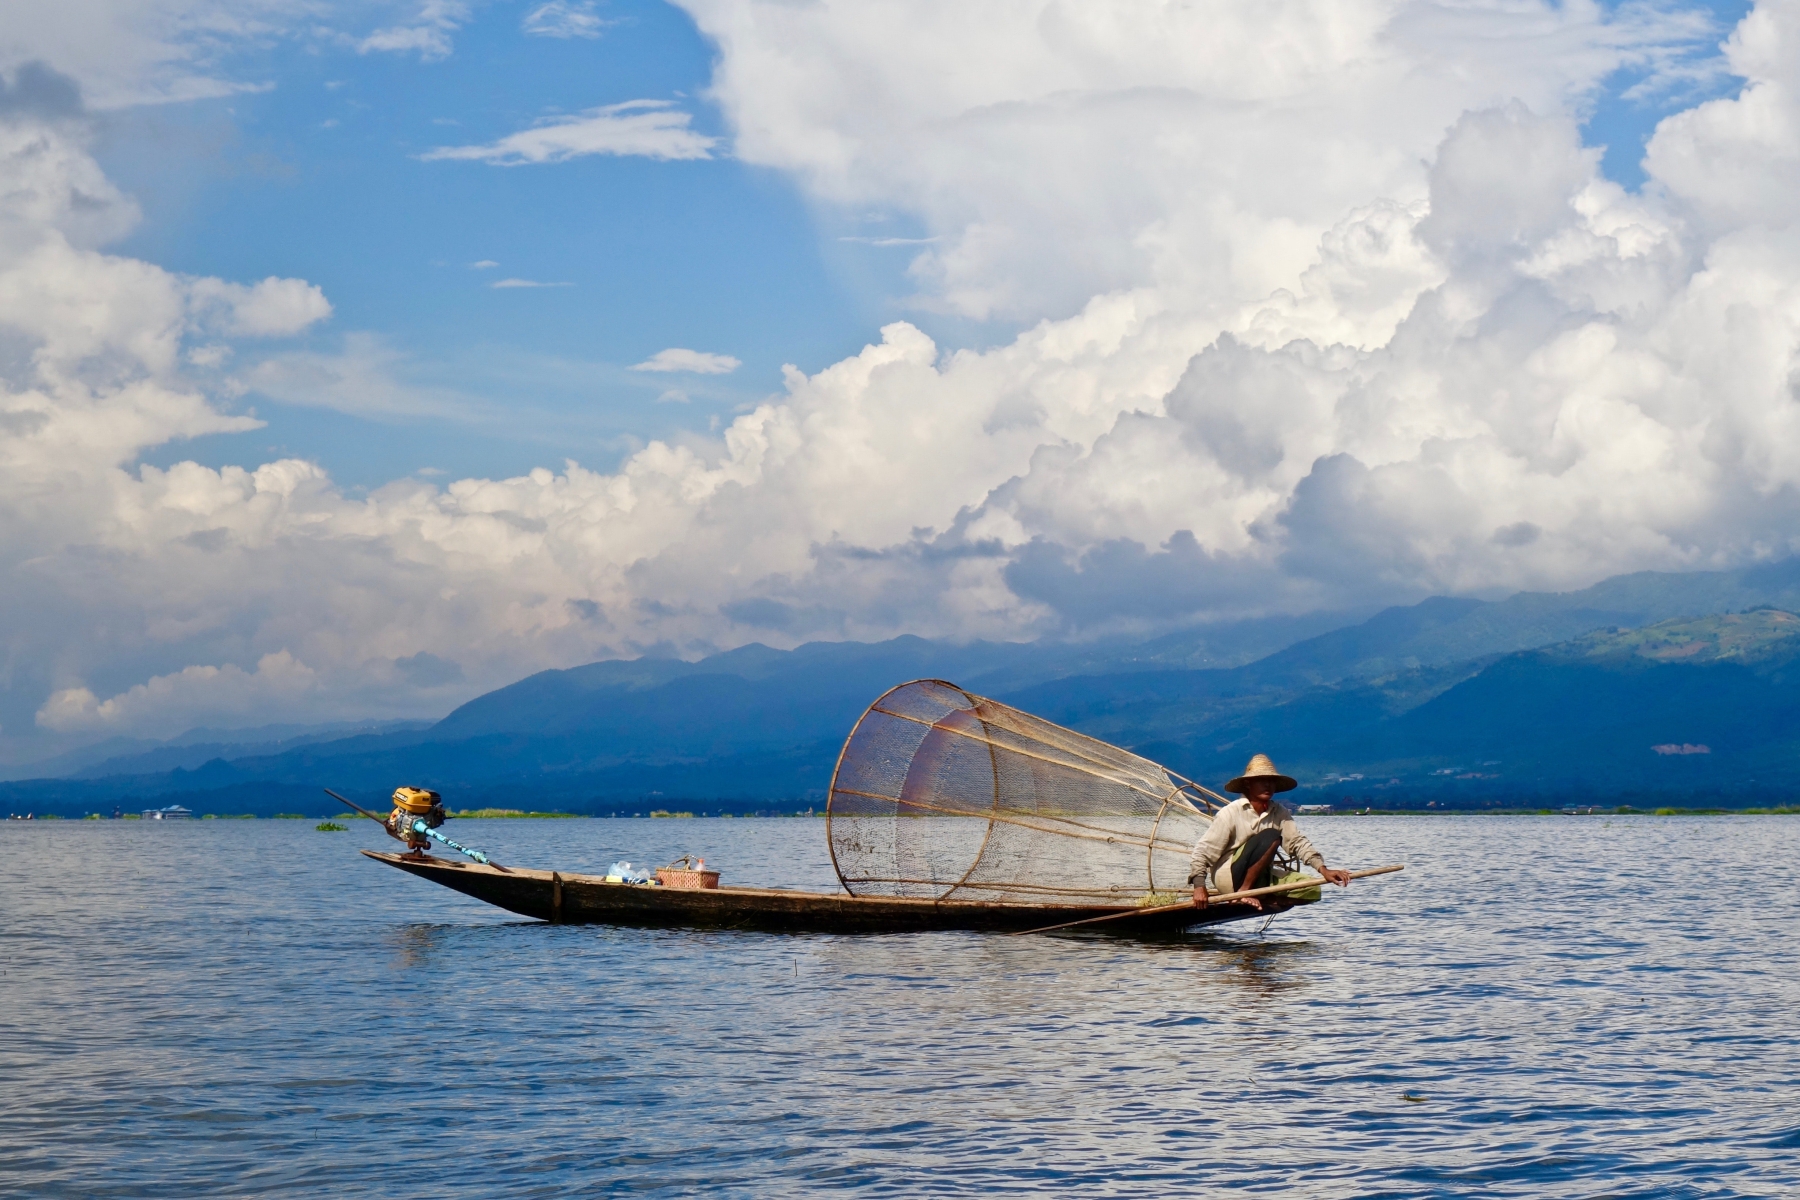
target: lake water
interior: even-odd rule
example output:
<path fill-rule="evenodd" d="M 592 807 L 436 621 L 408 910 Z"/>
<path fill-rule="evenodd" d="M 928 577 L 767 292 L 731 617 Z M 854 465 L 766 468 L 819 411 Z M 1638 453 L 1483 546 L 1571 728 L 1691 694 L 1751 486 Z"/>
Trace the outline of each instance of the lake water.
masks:
<path fill-rule="evenodd" d="M 371 822 L 320 834 L 310 821 L 5 822 L 0 842 L 0 1193 L 33 1197 L 769 1195 L 1191 1195 L 1290 1192 L 1314 1196 L 1793 1196 L 1800 1192 L 1799 818 L 1319 817 L 1303 822 L 1335 866 L 1406 862 L 1405 873 L 1362 882 L 1274 921 L 1155 941 L 946 933 L 841 937 L 549 926 L 522 921 L 358 856 L 387 842 Z M 583 871 L 701 852 L 734 883 L 830 887 L 821 820 L 455 821 L 447 831 L 509 863 Z"/>

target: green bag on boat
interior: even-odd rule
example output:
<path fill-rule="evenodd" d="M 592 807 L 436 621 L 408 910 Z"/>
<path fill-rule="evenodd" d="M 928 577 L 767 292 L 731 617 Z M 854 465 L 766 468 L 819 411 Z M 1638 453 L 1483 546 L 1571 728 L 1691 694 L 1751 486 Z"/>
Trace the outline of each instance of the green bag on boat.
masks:
<path fill-rule="evenodd" d="M 1317 885 L 1311 887 L 1298 889 L 1270 898 L 1283 899 L 1295 903 L 1309 903 L 1321 900 L 1321 887 Z M 1271 885 L 1280 885 L 1309 878 L 1307 872 L 1295 871 L 1280 875 L 1271 881 Z"/>

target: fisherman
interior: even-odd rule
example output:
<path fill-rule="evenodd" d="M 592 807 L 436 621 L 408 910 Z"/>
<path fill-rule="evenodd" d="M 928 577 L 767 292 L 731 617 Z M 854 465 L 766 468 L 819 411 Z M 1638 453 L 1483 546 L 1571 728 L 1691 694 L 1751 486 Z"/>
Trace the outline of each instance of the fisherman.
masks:
<path fill-rule="evenodd" d="M 1243 796 L 1215 814 L 1206 833 L 1197 842 L 1191 854 L 1190 884 L 1196 906 L 1203 907 L 1209 903 L 1208 879 L 1221 894 L 1267 886 L 1276 850 L 1283 847 L 1292 858 L 1314 868 L 1324 880 L 1346 887 L 1352 878 L 1348 871 L 1330 869 L 1318 849 L 1300 832 L 1288 808 L 1272 800 L 1275 793 L 1295 789 L 1296 780 L 1279 773 L 1267 755 L 1255 754 L 1240 776 L 1230 781 L 1224 789 Z M 1253 897 L 1242 902 L 1261 909 L 1260 899 Z"/>

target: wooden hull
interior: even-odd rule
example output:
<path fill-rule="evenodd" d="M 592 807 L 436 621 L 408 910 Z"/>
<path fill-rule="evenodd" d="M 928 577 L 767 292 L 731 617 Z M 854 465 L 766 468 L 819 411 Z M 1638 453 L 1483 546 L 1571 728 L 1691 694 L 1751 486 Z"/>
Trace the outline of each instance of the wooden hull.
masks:
<path fill-rule="evenodd" d="M 552 923 L 706 927 L 800 932 L 869 933 L 933 930 L 1020 931 L 1127 911 L 1119 906 L 1024 905 L 878 898 L 770 889 L 730 888 L 695 890 L 608 883 L 597 877 L 518 868 L 501 869 L 431 857 L 422 858 L 364 850 L 366 856 L 519 915 Z M 1093 932 L 1136 936 L 1264 916 L 1246 904 L 1225 904 L 1204 909 L 1157 913 L 1090 926 Z"/>

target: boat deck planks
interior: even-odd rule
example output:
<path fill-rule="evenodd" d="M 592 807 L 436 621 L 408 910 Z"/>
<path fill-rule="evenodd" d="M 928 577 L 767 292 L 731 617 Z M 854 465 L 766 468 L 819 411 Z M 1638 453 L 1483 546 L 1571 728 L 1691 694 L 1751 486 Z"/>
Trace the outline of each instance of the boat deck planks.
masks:
<path fill-rule="evenodd" d="M 497 868 L 436 858 L 363 850 L 365 856 L 525 917 L 555 923 L 706 927 L 801 932 L 894 932 L 924 930 L 1022 930 L 1130 911 L 1131 905 L 1010 904 L 869 897 L 775 889 L 725 887 L 709 890 L 691 890 L 605 882 L 601 877 L 519 868 Z M 1119 933 L 1139 934 L 1170 931 L 1267 915 L 1247 904 L 1221 904 L 1206 908 L 1147 914 L 1140 920 L 1124 919 L 1099 927 Z"/>

